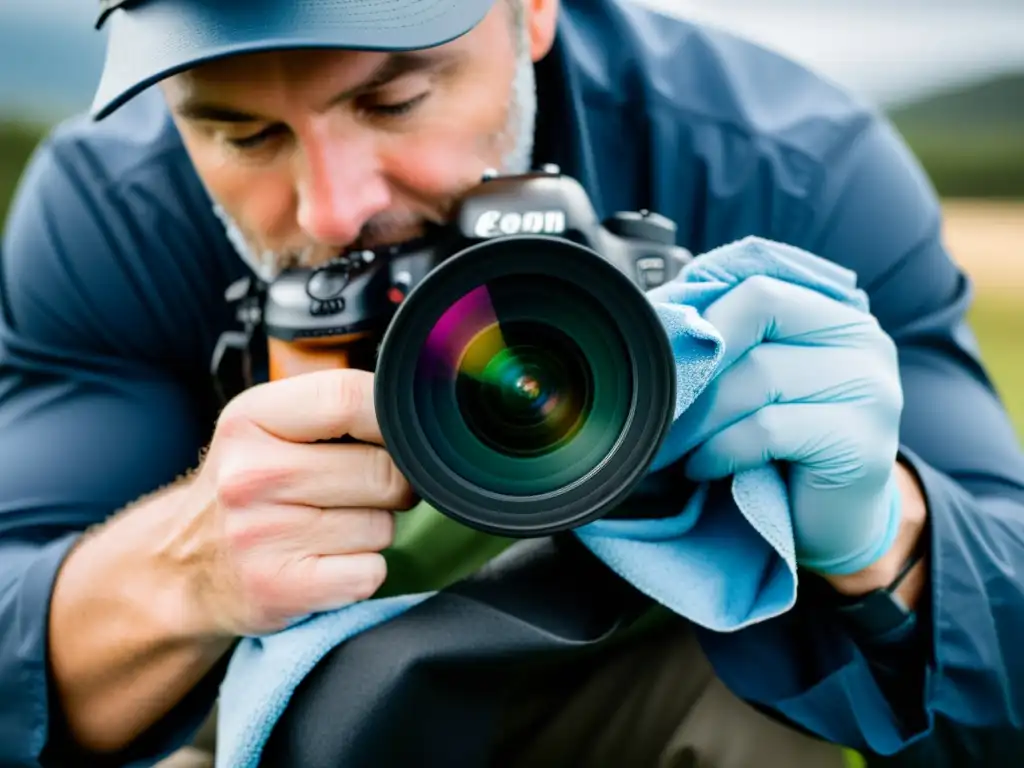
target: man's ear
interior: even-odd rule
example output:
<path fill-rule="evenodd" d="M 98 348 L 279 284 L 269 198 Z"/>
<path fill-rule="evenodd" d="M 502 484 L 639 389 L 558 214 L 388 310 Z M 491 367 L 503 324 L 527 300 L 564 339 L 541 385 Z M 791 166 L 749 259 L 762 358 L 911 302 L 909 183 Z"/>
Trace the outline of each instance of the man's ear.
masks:
<path fill-rule="evenodd" d="M 523 5 L 530 42 L 532 60 L 536 63 L 546 56 L 553 45 L 556 33 L 559 4 L 559 0 L 519 0 Z"/>

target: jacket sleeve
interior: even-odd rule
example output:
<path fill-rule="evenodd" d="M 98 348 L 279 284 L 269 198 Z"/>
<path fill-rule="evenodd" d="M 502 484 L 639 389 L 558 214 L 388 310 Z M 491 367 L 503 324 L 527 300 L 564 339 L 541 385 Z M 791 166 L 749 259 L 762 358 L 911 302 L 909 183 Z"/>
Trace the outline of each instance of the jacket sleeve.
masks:
<path fill-rule="evenodd" d="M 972 285 L 944 249 L 940 207 L 930 185 L 901 141 L 884 121 L 872 118 L 850 130 L 825 164 L 820 185 L 812 192 L 814 225 L 789 234 L 788 241 L 856 270 L 871 299 L 874 313 L 898 345 L 906 406 L 901 426 L 902 457 L 918 476 L 927 502 L 930 583 L 920 607 L 915 633 L 887 648 L 861 646 L 804 590 L 790 615 L 732 635 L 702 634 L 702 640 L 723 681 L 741 697 L 814 734 L 885 759 L 885 765 L 1019 765 L 1024 755 L 1024 740 L 1019 731 L 1024 713 L 1024 656 L 1018 648 L 1024 629 L 1024 456 L 1013 427 L 985 371 L 965 315 L 972 302 Z"/>
<path fill-rule="evenodd" d="M 166 316 L 146 296 L 153 296 L 144 259 L 170 260 L 175 242 L 146 223 L 126 220 L 127 209 L 108 195 L 103 181 L 85 165 L 68 160 L 49 143 L 37 153 L 26 173 L 5 229 L 0 262 L 0 594 L 0 765 L 105 765 L 99 758 L 76 755 L 63 727 L 61 711 L 50 691 L 47 654 L 49 599 L 63 560 L 82 532 L 134 500 L 165 485 L 196 464 L 205 438 L 201 410 L 190 392 L 184 363 L 173 361 L 175 349 L 160 349 Z M 165 754 L 189 738 L 213 704 L 217 681 L 213 674 L 156 729 L 138 742 L 128 754 L 110 757 L 114 766 Z M 163 352 L 173 359 L 160 362 Z"/>

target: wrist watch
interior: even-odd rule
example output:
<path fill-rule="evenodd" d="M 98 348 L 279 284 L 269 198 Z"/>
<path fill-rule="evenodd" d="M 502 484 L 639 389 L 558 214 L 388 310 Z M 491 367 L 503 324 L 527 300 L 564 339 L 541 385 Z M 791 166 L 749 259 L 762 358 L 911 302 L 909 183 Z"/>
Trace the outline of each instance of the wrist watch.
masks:
<path fill-rule="evenodd" d="M 899 587 L 916 565 L 922 561 L 926 555 L 929 536 L 926 529 L 921 534 L 916 547 L 892 582 L 886 586 L 861 595 L 851 596 L 842 594 L 829 587 L 831 594 L 829 602 L 849 631 L 861 642 L 871 645 L 885 645 L 899 642 L 912 634 L 916 625 L 917 612 L 908 607 L 896 593 Z"/>

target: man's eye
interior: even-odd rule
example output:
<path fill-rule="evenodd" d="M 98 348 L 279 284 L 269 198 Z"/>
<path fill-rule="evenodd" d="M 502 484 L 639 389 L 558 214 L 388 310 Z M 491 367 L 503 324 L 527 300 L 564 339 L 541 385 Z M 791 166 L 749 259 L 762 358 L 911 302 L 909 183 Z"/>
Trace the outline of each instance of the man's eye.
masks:
<path fill-rule="evenodd" d="M 426 92 L 408 100 L 391 104 L 383 104 L 379 103 L 373 104 L 367 107 L 367 111 L 377 114 L 391 117 L 404 115 L 408 113 L 426 99 L 430 92 Z"/>
<path fill-rule="evenodd" d="M 243 149 L 255 148 L 274 136 L 278 132 L 277 129 L 271 126 L 249 136 L 243 137 L 231 137 L 226 140 L 232 147 Z"/>

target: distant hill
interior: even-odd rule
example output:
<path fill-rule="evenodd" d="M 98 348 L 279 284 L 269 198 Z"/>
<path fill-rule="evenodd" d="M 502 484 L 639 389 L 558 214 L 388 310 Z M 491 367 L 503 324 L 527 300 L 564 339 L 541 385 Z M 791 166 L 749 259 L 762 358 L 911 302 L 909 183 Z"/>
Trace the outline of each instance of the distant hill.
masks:
<path fill-rule="evenodd" d="M 0 122 L 0 234 L 2 232 L 7 210 L 25 164 L 42 135 L 42 128 L 21 124 Z"/>
<path fill-rule="evenodd" d="M 942 91 L 890 110 L 889 116 L 918 156 L 940 194 L 947 197 L 992 197 L 1024 199 L 1024 72 L 1013 75 L 1006 75 Z"/>
<path fill-rule="evenodd" d="M 1020 132 L 1022 146 L 1024 146 L 1024 73 L 1016 73 L 992 78 L 983 82 L 964 85 L 942 91 L 900 106 L 889 111 L 895 124 L 908 131 L 952 131 L 991 132 L 1015 130 Z"/>

